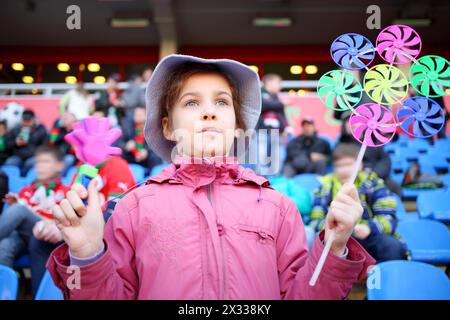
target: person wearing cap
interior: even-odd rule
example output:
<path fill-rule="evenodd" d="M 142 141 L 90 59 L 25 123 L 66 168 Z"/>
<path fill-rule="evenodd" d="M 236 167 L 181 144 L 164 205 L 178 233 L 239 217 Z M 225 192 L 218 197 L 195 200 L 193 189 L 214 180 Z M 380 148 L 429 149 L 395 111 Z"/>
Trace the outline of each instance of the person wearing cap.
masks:
<path fill-rule="evenodd" d="M 17 166 L 21 168 L 22 175 L 25 175 L 34 164 L 34 154 L 37 148 L 47 142 L 48 134 L 46 129 L 42 124 L 38 123 L 35 114 L 32 110 L 23 110 L 21 124 L 10 131 L 9 136 L 6 142 L 8 150 L 12 150 L 12 156 L 7 159 L 4 164 L 7 165 Z"/>
<path fill-rule="evenodd" d="M 147 118 L 144 132 L 146 141 L 155 152 L 170 165 L 160 173 L 150 178 L 144 186 L 134 189 L 117 203 L 115 210 L 105 226 L 95 182 L 91 183 L 87 189 L 80 187 L 68 192 L 67 198 L 53 208 L 54 216 L 66 242 L 54 251 L 48 261 L 47 268 L 66 299 L 342 299 L 347 296 L 354 282 L 363 279 L 374 259 L 349 235 L 363 211 L 353 185 L 345 185 L 337 195 L 329 210 L 326 230 L 320 233 L 309 254 L 301 215 L 293 202 L 279 192 L 271 188 L 268 180 L 239 165 L 236 158 L 243 150 L 234 151 L 233 147 L 244 131 L 253 129 L 258 119 L 261 108 L 259 79 L 256 73 L 246 66 L 236 61 L 224 59 L 205 59 L 181 55 L 169 55 L 158 64 L 148 84 L 146 95 Z M 308 282 L 324 248 L 324 239 L 330 235 L 330 228 L 334 229 L 335 237 L 321 275 L 315 286 L 309 286 Z M 78 283 L 73 283 L 71 264 L 79 269 Z M 87 206 L 82 202 L 87 198 Z"/>
<path fill-rule="evenodd" d="M 302 134 L 289 142 L 287 146 L 286 158 L 283 169 L 283 174 L 287 177 L 292 177 L 298 174 L 305 173 L 314 173 L 322 175 L 325 173 L 331 152 L 331 148 L 328 142 L 318 136 L 313 117 L 306 116 L 301 122 Z"/>

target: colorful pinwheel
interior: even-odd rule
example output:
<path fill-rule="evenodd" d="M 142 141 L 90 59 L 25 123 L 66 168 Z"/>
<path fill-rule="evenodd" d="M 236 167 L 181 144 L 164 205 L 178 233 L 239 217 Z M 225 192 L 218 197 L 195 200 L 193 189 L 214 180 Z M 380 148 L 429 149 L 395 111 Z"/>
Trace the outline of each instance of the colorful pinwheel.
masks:
<path fill-rule="evenodd" d="M 362 88 L 360 83 L 352 73 L 345 71 L 337 70 L 333 70 L 323 75 L 319 80 L 319 83 L 317 88 L 320 99 L 328 108 L 343 111 L 355 106 L 360 102 L 362 93 Z"/>
<path fill-rule="evenodd" d="M 391 64 L 405 64 L 415 59 L 419 54 L 421 50 L 421 39 L 417 32 L 408 26 L 402 25 L 392 25 L 381 31 L 378 36 L 376 42 L 377 51 L 382 59 Z"/>
<path fill-rule="evenodd" d="M 425 97 L 415 96 L 404 101 L 401 108 L 397 111 L 396 116 L 397 120 L 400 124 L 400 128 L 406 133 L 411 136 L 422 138 L 432 137 L 438 133 L 443 127 L 445 120 L 445 113 L 441 106 L 433 100 Z"/>
<path fill-rule="evenodd" d="M 330 51 L 332 57 L 336 64 L 337 64 L 345 69 L 352 70 L 358 70 L 367 67 L 373 60 L 375 56 L 375 49 L 372 43 L 365 37 L 359 34 L 353 33 L 348 33 L 342 35 L 335 39 L 331 46 Z"/>
<path fill-rule="evenodd" d="M 445 95 L 445 89 L 450 88 L 450 62 L 442 57 L 434 55 L 427 55 L 429 56 L 424 56 L 417 60 L 412 66 L 410 70 L 410 78 L 411 84 L 418 93 L 427 97 L 439 97 Z"/>

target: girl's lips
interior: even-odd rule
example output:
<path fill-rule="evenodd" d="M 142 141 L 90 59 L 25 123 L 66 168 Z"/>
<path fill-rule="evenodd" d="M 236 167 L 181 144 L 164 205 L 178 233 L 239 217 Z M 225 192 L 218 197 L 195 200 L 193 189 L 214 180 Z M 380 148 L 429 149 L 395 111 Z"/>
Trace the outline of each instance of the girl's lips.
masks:
<path fill-rule="evenodd" d="M 216 128 L 212 127 L 207 127 L 205 128 L 204 128 L 200 131 L 203 132 L 215 132 L 220 133 L 221 131 Z"/>

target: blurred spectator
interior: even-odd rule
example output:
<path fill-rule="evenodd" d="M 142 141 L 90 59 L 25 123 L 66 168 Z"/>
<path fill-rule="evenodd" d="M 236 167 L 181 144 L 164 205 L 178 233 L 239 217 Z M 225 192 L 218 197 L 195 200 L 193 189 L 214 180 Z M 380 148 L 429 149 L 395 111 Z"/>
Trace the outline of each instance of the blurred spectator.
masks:
<path fill-rule="evenodd" d="M 136 184 L 132 173 L 127 162 L 123 158 L 116 156 L 110 156 L 107 160 L 96 166 L 98 168 L 97 185 L 99 189 L 102 203 L 108 201 L 106 208 L 106 212 L 104 212 L 105 220 L 111 215 L 118 199 L 130 188 Z M 71 185 L 77 182 L 78 175 L 74 175 Z"/>
<path fill-rule="evenodd" d="M 162 162 L 160 158 L 149 148 L 145 141 L 144 134 L 144 128 L 146 117 L 146 110 L 144 106 L 139 106 L 134 109 L 134 116 L 132 125 L 130 126 L 123 127 L 122 141 L 124 141 L 123 145 L 121 146 L 124 151 L 123 157 L 130 163 L 136 163 L 142 165 L 149 171 L 156 165 Z"/>
<path fill-rule="evenodd" d="M 71 145 L 65 140 L 65 136 L 72 131 L 74 125 L 77 120 L 73 114 L 69 112 L 66 112 L 61 115 L 61 118 L 56 121 L 50 133 L 49 140 L 49 144 L 57 147 L 62 155 L 63 155 L 64 167 L 62 174 L 64 176 L 67 172 L 76 162 L 75 153 Z"/>
<path fill-rule="evenodd" d="M 0 165 L 3 165 L 7 158 L 11 156 L 11 153 L 7 143 L 8 138 L 7 129 L 7 121 L 5 120 L 1 120 L 0 123 Z"/>
<path fill-rule="evenodd" d="M 46 128 L 41 124 L 38 123 L 35 115 L 32 110 L 25 110 L 22 114 L 22 120 L 20 125 L 12 129 L 7 140 L 7 146 L 12 152 L 12 156 L 5 161 L 5 165 L 14 165 L 22 168 L 22 173 L 24 176 L 34 164 L 34 154 L 38 146 L 46 143 L 48 137 Z"/>
<path fill-rule="evenodd" d="M 363 171 L 361 166 L 360 170 L 354 183 L 358 190 L 359 195 L 364 211 L 361 219 L 355 227 L 353 235 L 374 258 L 379 262 L 389 260 L 400 260 L 405 258 L 405 248 L 398 238 L 394 236 L 395 229 L 397 224 L 396 212 L 397 208 L 396 202 L 388 188 L 386 188 L 382 179 L 379 179 L 376 173 L 369 170 Z M 317 232 L 324 228 L 325 218 L 331 202 L 343 184 L 349 182 L 359 150 L 358 146 L 354 144 L 339 144 L 333 152 L 333 161 L 334 173 L 324 176 L 321 180 L 321 186 L 316 193 L 310 218 L 310 225 Z"/>
<path fill-rule="evenodd" d="M 96 108 L 92 114 L 92 116 L 98 118 L 107 117 L 107 113 L 102 109 L 100 108 Z"/>
<path fill-rule="evenodd" d="M 153 73 L 153 69 L 151 68 L 146 68 L 142 73 L 142 81 L 145 83 L 147 83 L 150 79 Z"/>
<path fill-rule="evenodd" d="M 120 99 L 122 92 L 118 87 L 118 84 L 121 78 L 119 74 L 113 74 L 107 78 L 107 89 L 98 93 L 99 95 L 95 102 L 95 111 L 101 111 L 111 119 L 114 119 L 113 124 L 115 126 L 117 125 L 119 116 L 118 112 L 119 112 L 118 108 L 123 108 L 123 103 Z"/>
<path fill-rule="evenodd" d="M 80 82 L 76 84 L 76 88 L 69 91 L 63 96 L 60 102 L 60 114 L 64 114 L 65 112 L 69 112 L 74 115 L 77 120 L 81 120 L 89 116 L 92 111 L 93 107 L 93 103 L 89 95 L 88 91 L 84 87 L 84 82 Z"/>
<path fill-rule="evenodd" d="M 261 175 L 265 175 L 265 169 L 273 165 L 270 163 L 272 152 L 271 130 L 279 130 L 279 134 L 282 136 L 287 126 L 287 121 L 284 112 L 284 106 L 278 96 L 282 88 L 282 79 L 279 75 L 273 74 L 267 74 L 263 79 L 263 84 L 261 96 L 262 98 L 262 105 L 261 114 L 256 127 L 258 131 L 262 129 L 267 130 L 267 134 L 261 134 L 257 133 L 258 157 L 258 163 L 255 171 Z M 277 167 L 281 167 L 281 163 L 279 163 Z M 282 138 L 279 143 L 283 143 Z M 275 149 L 274 152 L 278 152 Z"/>
<path fill-rule="evenodd" d="M 279 75 L 273 74 L 268 74 L 263 77 L 262 98 L 262 104 L 261 115 L 257 127 L 259 129 L 279 129 L 281 135 L 283 133 L 287 123 L 284 112 L 284 107 L 283 103 L 279 99 L 278 95 L 281 91 L 282 87 L 282 79 Z"/>
<path fill-rule="evenodd" d="M 283 174 L 287 177 L 292 177 L 301 173 L 314 173 L 322 175 L 325 173 L 328 161 L 331 154 L 331 149 L 328 142 L 318 136 L 313 118 L 309 117 L 305 117 L 302 121 L 302 134 L 289 142 L 287 146 L 287 154 L 283 170 Z"/>
<path fill-rule="evenodd" d="M 107 118 L 110 120 L 111 126 L 117 128 L 122 129 L 122 127 L 118 121 L 117 120 L 116 116 L 113 114 L 108 114 L 103 111 L 103 109 L 95 109 L 92 115 L 93 117 L 100 118 Z M 114 145 L 117 145 L 117 143 L 114 143 Z"/>
<path fill-rule="evenodd" d="M 367 148 L 363 160 L 363 164 L 364 168 L 369 168 L 377 174 L 379 178 L 383 179 L 387 187 L 393 192 L 401 196 L 402 192 L 402 187 L 390 178 L 391 161 L 388 153 L 384 150 L 383 145 L 379 147 L 371 148 Z M 357 141 L 354 138 L 350 131 L 350 126 L 348 120 L 350 116 L 350 112 L 343 115 L 342 121 L 344 121 L 341 130 L 341 135 L 338 140 L 338 143 L 351 143 L 357 145 L 359 148 L 361 144 Z"/>
<path fill-rule="evenodd" d="M 5 196 L 5 200 L 10 206 L 0 217 L 0 263 L 12 267 L 15 259 L 26 252 L 28 246 L 31 242 L 33 235 L 53 248 L 62 241 L 62 237 L 54 222 L 51 210 L 53 206 L 65 198 L 66 192 L 70 189 L 61 183 L 60 176 L 63 167 L 62 156 L 56 147 L 44 145 L 37 148 L 35 155 L 36 160 L 35 167 L 37 176 L 37 180 L 30 185 L 22 189 L 18 195 L 9 193 Z M 42 277 L 45 271 L 45 263 L 48 258 L 48 255 L 39 260 L 34 258 L 33 254 L 37 254 L 31 250 L 29 252 L 31 261 L 32 283 L 33 291 L 35 294 Z"/>
<path fill-rule="evenodd" d="M 142 78 L 136 74 L 132 74 L 128 82 L 130 86 L 125 90 L 120 98 L 121 102 L 121 106 L 123 109 L 124 116 L 127 120 L 130 125 L 132 122 L 134 109 L 139 106 L 145 105 L 144 93 L 141 87 L 142 82 Z"/>

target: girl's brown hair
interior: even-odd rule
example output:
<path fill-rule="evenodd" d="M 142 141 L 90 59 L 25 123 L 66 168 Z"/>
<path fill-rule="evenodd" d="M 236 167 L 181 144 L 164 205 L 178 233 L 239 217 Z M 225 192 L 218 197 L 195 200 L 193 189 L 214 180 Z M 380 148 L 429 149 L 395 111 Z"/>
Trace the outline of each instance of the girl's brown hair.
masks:
<path fill-rule="evenodd" d="M 195 74 L 216 74 L 221 76 L 228 82 L 232 96 L 236 119 L 236 124 L 237 128 L 245 129 L 241 113 L 241 99 L 240 94 L 237 89 L 230 76 L 216 65 L 193 62 L 186 62 L 173 71 L 167 81 L 167 88 L 165 88 L 165 93 L 160 97 L 159 106 L 162 108 L 161 113 L 161 118 L 168 117 L 171 109 L 177 101 L 185 81 Z"/>

